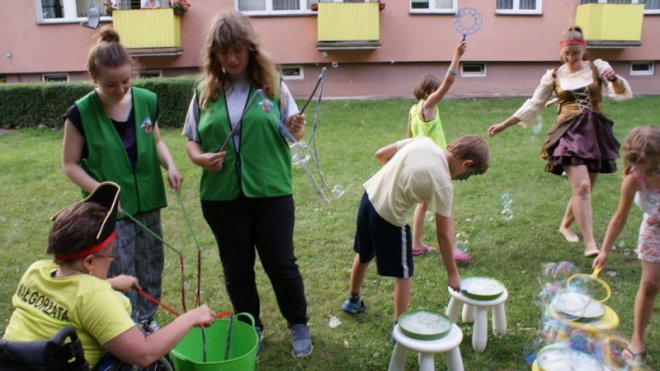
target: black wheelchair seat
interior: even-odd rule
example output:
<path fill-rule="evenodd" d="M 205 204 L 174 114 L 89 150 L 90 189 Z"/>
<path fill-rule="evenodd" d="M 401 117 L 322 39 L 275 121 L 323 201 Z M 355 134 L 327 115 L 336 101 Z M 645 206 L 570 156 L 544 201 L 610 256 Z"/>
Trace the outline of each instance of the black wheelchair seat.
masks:
<path fill-rule="evenodd" d="M 10 342 L 0 338 L 0 371 L 21 370 L 30 370 L 53 371 L 58 370 L 81 371 L 89 371 L 89 366 L 85 359 L 82 345 L 75 331 L 72 327 L 64 327 L 49 340 L 31 341 L 22 341 Z"/>

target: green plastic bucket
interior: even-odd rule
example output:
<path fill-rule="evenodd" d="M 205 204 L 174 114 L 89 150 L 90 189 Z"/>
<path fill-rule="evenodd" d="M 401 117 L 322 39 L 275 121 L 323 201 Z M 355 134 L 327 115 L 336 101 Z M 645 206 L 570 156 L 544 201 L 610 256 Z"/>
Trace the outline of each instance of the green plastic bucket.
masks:
<path fill-rule="evenodd" d="M 253 317 L 248 313 L 240 313 L 234 316 L 229 337 L 228 332 L 230 325 L 230 319 L 220 319 L 214 322 L 212 326 L 203 329 L 206 342 L 206 361 L 204 361 L 204 352 L 202 330 L 197 327 L 192 328 L 176 347 L 171 351 L 170 356 L 176 370 L 183 371 L 204 371 L 217 370 L 234 371 L 254 370 L 258 341 L 258 336 L 254 326 L 255 322 Z M 241 316 L 247 317 L 250 321 L 251 325 L 237 319 Z M 228 356 L 225 361 L 225 352 L 229 349 Z M 229 338 L 229 347 L 226 346 Z"/>

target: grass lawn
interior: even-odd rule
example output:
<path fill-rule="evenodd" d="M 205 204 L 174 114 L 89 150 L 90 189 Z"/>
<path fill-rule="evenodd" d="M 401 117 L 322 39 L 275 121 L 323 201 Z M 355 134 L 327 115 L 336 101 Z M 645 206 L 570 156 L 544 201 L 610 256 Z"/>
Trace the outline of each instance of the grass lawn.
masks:
<path fill-rule="evenodd" d="M 343 197 L 330 204 L 320 202 L 299 167 L 294 168 L 294 195 L 297 207 L 295 241 L 297 257 L 305 282 L 314 352 L 310 357 L 295 360 L 290 353 L 290 334 L 276 304 L 273 291 L 259 263 L 256 267 L 265 329 L 264 347 L 256 368 L 260 370 L 386 369 L 392 349 L 387 342 L 392 324 L 392 298 L 393 280 L 379 277 L 372 266 L 361 291 L 369 307 L 366 313 L 355 317 L 344 314 L 339 308 L 347 293 L 357 206 L 363 191 L 361 184 L 380 168 L 373 156 L 375 150 L 405 136 L 407 112 L 413 101 L 408 99 L 364 101 L 326 101 L 322 106 L 317 141 L 323 171 L 331 185 L 340 184 L 346 191 Z M 582 257 L 583 244 L 570 245 L 556 232 L 571 192 L 565 178 L 543 173 L 544 161 L 537 156 L 554 116 L 554 108 L 545 109 L 543 132 L 535 137 L 531 131 L 516 126 L 489 140 L 491 167 L 487 173 L 464 182 L 455 182 L 455 230 L 468 235 L 469 251 L 474 257 L 469 265 L 460 267 L 461 276 L 491 276 L 503 282 L 510 292 L 506 307 L 508 334 L 497 338 L 490 331 L 486 352 L 475 353 L 471 347 L 472 326 L 460 323 L 464 336 L 461 351 L 466 370 L 517 370 L 530 369 L 523 356 L 541 326 L 540 287 L 549 280 L 543 274 L 543 264 L 567 260 L 583 272 L 590 272 L 591 260 Z M 43 259 L 51 214 L 81 198 L 78 189 L 60 172 L 61 131 L 27 129 L 0 136 L 0 244 L 3 248 L 0 270 L 0 318 L 3 329 L 12 313 L 11 299 L 23 270 L 36 259 Z M 226 295 L 215 241 L 200 212 L 198 193 L 200 170 L 187 159 L 180 130 L 161 130 L 185 179 L 181 195 L 203 250 L 202 300 L 218 312 L 232 309 Z M 633 304 L 642 269 L 634 253 L 641 212 L 635 207 L 619 240 L 624 244 L 613 251 L 607 270 L 601 274 L 614 291 L 607 305 L 617 312 L 621 322 L 617 333 L 627 339 L 632 331 Z M 440 103 L 440 113 L 448 140 L 471 132 L 485 137 L 487 127 L 508 117 L 522 103 L 523 99 L 455 99 Z M 410 308 L 443 311 L 449 300 L 445 273 L 437 251 L 415 258 L 416 269 Z M 192 305 L 196 283 L 196 249 L 174 193 L 168 190 L 169 206 L 162 215 L 165 239 L 184 253 L 188 307 Z M 657 122 L 660 97 L 643 97 L 621 103 L 606 101 L 604 107 L 608 116 L 615 121 L 615 133 L 621 143 L 632 127 Z M 600 243 L 618 200 L 620 173 L 600 176 L 593 193 L 594 231 Z M 179 263 L 176 254 L 167 249 L 163 303 L 180 309 Z M 660 321 L 657 304 L 646 337 L 649 367 L 660 369 Z M 513 220 L 503 222 L 499 200 L 504 191 L 512 195 Z M 425 242 L 436 245 L 433 223 L 426 223 Z M 169 313 L 159 310 L 158 319 L 163 325 L 173 319 Z M 333 329 L 327 324 L 332 316 L 338 317 L 342 324 Z M 409 353 L 407 368 L 416 369 L 416 357 Z M 436 368 L 445 369 L 444 356 L 436 356 Z"/>

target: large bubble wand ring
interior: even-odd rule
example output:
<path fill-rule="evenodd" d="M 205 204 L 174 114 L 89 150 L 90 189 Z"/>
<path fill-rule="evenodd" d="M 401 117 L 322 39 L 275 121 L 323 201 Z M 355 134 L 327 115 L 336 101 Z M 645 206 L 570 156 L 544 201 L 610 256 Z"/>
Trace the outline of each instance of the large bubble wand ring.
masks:
<path fill-rule="evenodd" d="M 458 32 L 463 36 L 463 40 L 466 40 L 467 35 L 471 35 L 477 32 L 481 27 L 483 23 L 483 19 L 481 15 L 477 9 L 468 7 L 464 7 L 459 9 L 454 17 L 453 22 L 453 26 L 457 32 Z"/>

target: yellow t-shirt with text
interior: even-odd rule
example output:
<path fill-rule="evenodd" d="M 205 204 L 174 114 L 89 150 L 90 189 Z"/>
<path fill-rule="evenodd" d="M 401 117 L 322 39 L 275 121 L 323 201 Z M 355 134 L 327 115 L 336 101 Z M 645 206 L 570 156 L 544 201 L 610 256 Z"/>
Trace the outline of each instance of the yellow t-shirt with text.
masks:
<path fill-rule="evenodd" d="M 53 277 L 58 265 L 48 260 L 41 260 L 32 264 L 25 272 L 12 299 L 12 303 L 15 309 L 11 317 L 3 338 L 9 341 L 29 341 L 49 339 L 63 327 L 70 326 L 76 330 L 83 346 L 86 360 L 92 368 L 106 353 L 103 345 L 136 325 L 130 317 L 131 306 L 127 297 L 112 288 L 108 282 L 91 275 L 80 274 L 63 277 Z"/>

